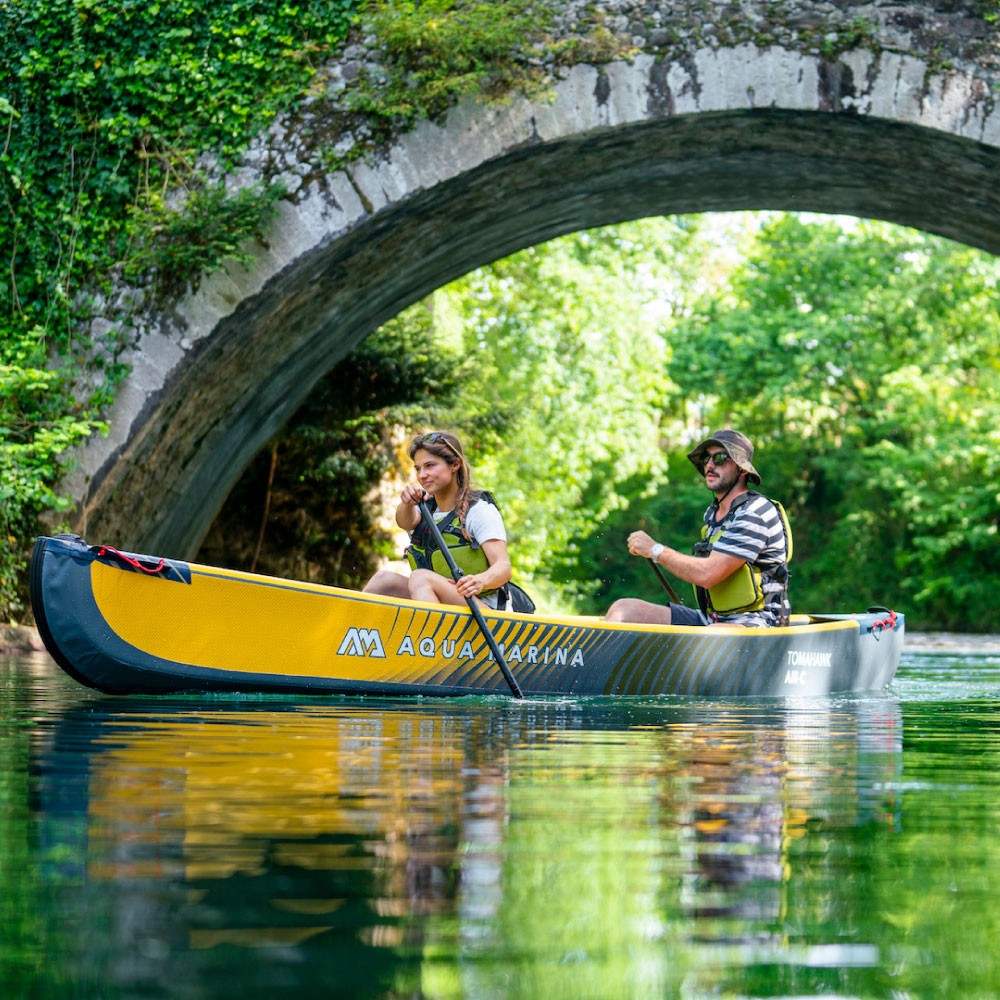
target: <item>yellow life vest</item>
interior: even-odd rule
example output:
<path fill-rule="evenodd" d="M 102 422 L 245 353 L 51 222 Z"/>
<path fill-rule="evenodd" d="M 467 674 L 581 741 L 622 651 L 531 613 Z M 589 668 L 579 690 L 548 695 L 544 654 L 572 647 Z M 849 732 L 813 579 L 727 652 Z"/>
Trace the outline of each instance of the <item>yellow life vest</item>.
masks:
<path fill-rule="evenodd" d="M 695 586 L 696 597 L 702 610 L 707 610 L 708 602 L 716 613 L 725 615 L 760 611 L 764 609 L 765 601 L 762 583 L 762 573 L 759 567 L 745 562 L 739 569 L 714 587 L 707 589 Z M 702 537 L 692 550 L 694 555 L 707 556 L 723 533 L 730 518 L 728 516 L 709 538 L 709 525 L 703 524 L 701 533 Z M 777 509 L 781 520 L 786 546 L 786 564 L 791 561 L 793 548 L 791 528 L 786 512 L 780 502 L 767 497 Z"/>
<path fill-rule="evenodd" d="M 481 548 L 473 546 L 455 522 L 455 512 L 450 512 L 437 523 L 443 539 L 457 565 L 465 576 L 484 572 L 490 564 Z M 449 579 L 453 576 L 444 555 L 437 546 L 429 527 L 420 523 L 411 535 L 411 543 L 404 552 L 412 569 L 422 568 L 429 569 Z M 495 590 L 487 590 L 478 595 L 481 599 L 493 594 Z"/>

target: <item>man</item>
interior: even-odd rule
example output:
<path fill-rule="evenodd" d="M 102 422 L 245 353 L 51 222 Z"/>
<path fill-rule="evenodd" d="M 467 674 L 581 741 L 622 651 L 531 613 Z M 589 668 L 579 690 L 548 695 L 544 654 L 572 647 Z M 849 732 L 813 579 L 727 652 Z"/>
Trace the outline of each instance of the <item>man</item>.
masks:
<path fill-rule="evenodd" d="M 789 609 L 787 590 L 791 537 L 782 507 L 749 487 L 762 481 L 752 462 L 754 446 L 742 433 L 731 429 L 718 430 L 687 454 L 716 498 L 705 512 L 701 538 L 689 556 L 661 544 L 644 531 L 634 531 L 628 538 L 629 553 L 652 560 L 673 575 L 696 586 L 698 609 L 671 602 L 666 606 L 632 598 L 616 600 L 605 616 L 608 621 L 687 625 L 768 626 L 787 624 Z"/>

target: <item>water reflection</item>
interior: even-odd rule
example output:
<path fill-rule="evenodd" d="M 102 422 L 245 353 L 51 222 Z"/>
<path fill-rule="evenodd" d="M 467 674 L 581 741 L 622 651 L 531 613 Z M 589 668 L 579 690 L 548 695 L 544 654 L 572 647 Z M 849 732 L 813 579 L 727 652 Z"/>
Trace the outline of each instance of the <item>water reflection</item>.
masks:
<path fill-rule="evenodd" d="M 688 728 L 689 757 L 684 763 L 689 789 L 684 801 L 670 804 L 683 819 L 680 838 L 689 860 L 681 895 L 685 911 L 691 915 L 695 940 L 785 947 L 789 939 L 788 883 L 795 863 L 797 845 L 810 837 L 814 853 L 823 840 L 822 830 L 831 826 L 865 826 L 874 821 L 893 829 L 899 822 L 894 798 L 884 792 L 902 768 L 902 722 L 899 704 L 889 701 L 856 706 L 788 708 L 769 719 L 756 716 L 750 726 L 737 717 L 730 723 Z"/>
<path fill-rule="evenodd" d="M 229 977 L 256 990 L 324 985 L 350 996 L 654 996 L 717 982 L 718 967 L 751 963 L 795 943 L 795 868 L 836 885 L 843 874 L 831 849 L 840 829 L 896 829 L 900 820 L 891 792 L 901 767 L 902 725 L 899 701 L 883 698 L 795 703 L 549 701 L 519 705 L 504 699 L 433 703 L 94 700 L 67 712 L 35 742 L 36 815 L 47 883 L 61 886 L 59 924 L 81 928 L 63 943 L 65 959 L 134 995 L 200 995 L 208 983 Z"/>

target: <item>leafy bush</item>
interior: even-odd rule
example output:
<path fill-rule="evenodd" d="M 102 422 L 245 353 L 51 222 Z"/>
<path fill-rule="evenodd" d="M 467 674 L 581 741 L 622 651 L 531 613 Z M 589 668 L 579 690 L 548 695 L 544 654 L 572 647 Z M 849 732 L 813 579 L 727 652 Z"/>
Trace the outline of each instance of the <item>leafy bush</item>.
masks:
<path fill-rule="evenodd" d="M 24 610 L 24 590 L 20 575 L 27 557 L 36 513 L 42 510 L 65 510 L 67 502 L 53 493 L 51 486 L 60 472 L 58 458 L 67 448 L 105 426 L 98 421 L 64 413 L 64 378 L 54 371 L 0 363 L 0 528 L 0 605 L 8 618 L 18 618 Z"/>
<path fill-rule="evenodd" d="M 130 276 L 146 275 L 159 295 L 177 289 L 227 258 L 240 259 L 245 238 L 259 232 L 281 189 L 252 189 L 227 197 L 218 179 L 274 117 L 300 102 L 322 62 L 345 37 L 355 12 L 355 0 L 312 0 L 307 4 L 261 0 L 195 0 L 185 5 L 127 0 L 108 5 L 97 0 L 6 0 L 0 7 L 0 209 L 6 222 L 0 230 L 0 371 L 0 530 L 0 618 L 21 612 L 17 594 L 25 546 L 41 510 L 65 508 L 67 501 L 52 493 L 60 471 L 58 456 L 102 425 L 99 417 L 125 373 L 121 355 L 129 343 L 127 307 L 109 308 L 113 278 L 123 266 Z M 189 189 L 185 213 L 166 212 L 166 200 L 179 189 Z M 204 163 L 215 164 L 213 186 L 207 183 Z"/>
<path fill-rule="evenodd" d="M 249 186 L 231 195 L 220 185 L 209 185 L 191 190 L 181 210 L 169 208 L 163 198 L 152 198 L 147 206 L 133 214 L 128 229 L 136 248 L 126 257 L 124 275 L 131 280 L 148 280 L 160 301 L 178 296 L 189 286 L 196 288 L 201 275 L 211 272 L 224 262 L 248 263 L 254 258 L 246 243 L 251 237 L 263 243 L 263 230 L 276 212 L 277 202 L 284 193 L 280 184 Z"/>

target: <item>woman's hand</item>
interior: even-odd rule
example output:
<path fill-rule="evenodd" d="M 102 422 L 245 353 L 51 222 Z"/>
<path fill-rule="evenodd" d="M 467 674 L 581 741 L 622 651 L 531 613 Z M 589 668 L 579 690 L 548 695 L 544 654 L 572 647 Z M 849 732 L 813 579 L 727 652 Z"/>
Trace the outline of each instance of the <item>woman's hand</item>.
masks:
<path fill-rule="evenodd" d="M 512 573 L 506 542 L 498 539 L 484 541 L 482 548 L 489 565 L 482 573 L 464 575 L 454 584 L 458 593 L 462 598 L 478 597 L 483 591 L 495 590 L 510 580 Z"/>
<path fill-rule="evenodd" d="M 400 495 L 401 503 L 415 507 L 421 502 L 427 499 L 427 495 L 422 487 L 416 484 L 410 484 L 403 488 Z"/>
<path fill-rule="evenodd" d="M 400 495 L 400 502 L 397 508 L 395 518 L 398 526 L 407 531 L 413 531 L 420 521 L 421 515 L 416 506 L 427 497 L 422 487 L 416 484 L 410 484 L 403 488 Z"/>
<path fill-rule="evenodd" d="M 475 597 L 488 588 L 483 578 L 485 574 L 470 574 L 461 577 L 455 584 L 457 592 L 464 598 Z"/>

